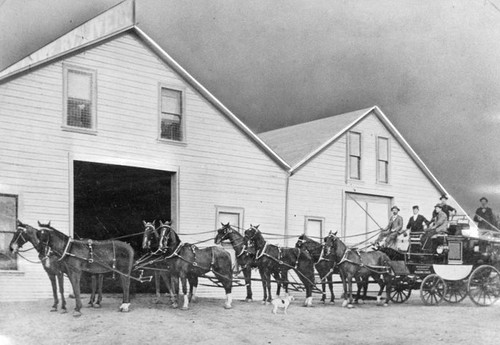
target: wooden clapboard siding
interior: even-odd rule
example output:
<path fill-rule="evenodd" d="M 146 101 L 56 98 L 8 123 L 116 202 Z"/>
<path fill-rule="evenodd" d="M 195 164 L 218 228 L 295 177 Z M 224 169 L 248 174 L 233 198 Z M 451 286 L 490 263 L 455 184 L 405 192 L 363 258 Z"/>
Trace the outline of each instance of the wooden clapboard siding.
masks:
<path fill-rule="evenodd" d="M 294 174 L 290 180 L 288 232 L 291 235 L 299 235 L 304 232 L 304 216 L 316 216 L 325 217 L 324 230 L 343 230 L 343 217 L 345 197 L 345 192 L 351 192 L 392 197 L 394 203 L 400 207 L 405 224 L 411 214 L 411 207 L 415 204 L 420 205 L 421 213 L 428 217 L 432 212 L 434 204 L 439 201 L 439 191 L 425 175 L 383 124 L 376 115 L 372 113 L 351 129 L 362 134 L 362 181 L 347 180 L 346 166 L 347 160 L 347 133 L 343 135 Z M 389 138 L 390 142 L 390 179 L 388 184 L 378 183 L 376 179 L 376 144 L 377 136 Z"/>
<path fill-rule="evenodd" d="M 179 218 L 178 230 L 184 240 L 193 242 L 203 239 L 189 234 L 214 229 L 217 205 L 240 207 L 245 209 L 245 224 L 258 223 L 273 231 L 284 233 L 285 172 L 247 136 L 164 63 L 133 33 L 126 33 L 98 45 L 23 74 L 0 85 L 0 188 L 16 187 L 23 200 L 19 213 L 23 221 L 35 225 L 37 220 L 46 221 L 51 220 L 55 227 L 68 233 L 70 226 L 70 167 L 71 157 L 113 161 L 116 157 L 148 167 L 151 163 L 158 168 L 178 170 Z M 97 133 L 93 135 L 63 130 L 63 63 L 97 71 Z M 181 145 L 158 141 L 158 89 L 160 84 L 185 90 L 186 143 Z M 18 273 L 0 272 L 0 300 L 18 300 L 51 296 L 50 284 L 40 264 L 30 264 L 20 259 Z"/>

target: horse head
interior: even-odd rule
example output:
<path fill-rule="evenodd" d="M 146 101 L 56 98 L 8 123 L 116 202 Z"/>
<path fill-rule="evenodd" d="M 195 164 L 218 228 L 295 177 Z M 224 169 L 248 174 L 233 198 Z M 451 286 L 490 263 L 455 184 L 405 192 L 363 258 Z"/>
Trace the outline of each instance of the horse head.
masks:
<path fill-rule="evenodd" d="M 157 230 L 156 232 L 155 224 L 156 220 L 152 222 L 147 222 L 143 220 L 144 230 L 142 245 L 143 250 L 144 249 L 151 249 L 151 240 L 154 235 L 155 240 L 156 238 L 157 244 L 159 241 L 159 236 Z"/>
<path fill-rule="evenodd" d="M 250 224 L 250 228 L 246 230 L 245 231 L 245 243 L 246 241 L 248 247 L 250 248 L 255 247 L 255 249 L 261 248 L 264 245 L 265 241 L 259 229 L 259 225 L 255 225 Z"/>
<path fill-rule="evenodd" d="M 336 236 L 338 232 L 333 233 L 331 230 L 328 235 L 324 238 L 324 243 L 326 250 L 326 255 L 328 255 L 333 252 L 334 253 L 336 252 L 341 242 L 339 238 Z"/>
<path fill-rule="evenodd" d="M 228 221 L 227 225 L 221 222 L 222 227 L 217 230 L 217 234 L 214 240 L 215 244 L 219 244 L 223 241 L 227 239 L 229 234 L 233 232 L 233 229 Z"/>
<path fill-rule="evenodd" d="M 170 247 L 174 247 L 174 248 L 180 243 L 180 239 L 171 226 L 171 222 L 167 221 L 163 223 L 160 219 L 160 225 L 158 228 L 160 231 L 159 247 L 163 249 L 166 249 Z"/>
<path fill-rule="evenodd" d="M 9 245 L 10 251 L 15 253 L 16 252 L 27 242 L 29 241 L 28 230 L 28 225 L 24 224 L 19 220 L 17 220 L 16 223 L 16 231 Z"/>
<path fill-rule="evenodd" d="M 300 235 L 295 245 L 296 248 L 300 248 L 300 249 L 304 248 L 307 249 L 306 243 L 310 240 L 305 234 L 301 234 L 303 235 Z"/>

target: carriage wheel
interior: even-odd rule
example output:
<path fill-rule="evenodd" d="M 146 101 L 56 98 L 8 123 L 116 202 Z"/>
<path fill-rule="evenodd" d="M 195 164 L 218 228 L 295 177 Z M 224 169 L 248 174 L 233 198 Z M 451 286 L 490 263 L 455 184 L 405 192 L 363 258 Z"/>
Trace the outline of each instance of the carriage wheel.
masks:
<path fill-rule="evenodd" d="M 496 302 L 500 297 L 500 272 L 492 266 L 484 265 L 475 269 L 469 277 L 468 288 L 469 297 L 476 305 L 483 306 L 489 306 Z"/>
<path fill-rule="evenodd" d="M 442 301 L 443 297 L 446 293 L 446 285 L 443 279 L 436 274 L 430 274 L 423 280 L 420 289 L 420 297 L 424 304 L 429 305 L 437 305 Z"/>
<path fill-rule="evenodd" d="M 391 301 L 395 303 L 403 303 L 407 301 L 411 295 L 411 289 L 408 283 L 398 279 L 391 284 L 391 288 L 389 292 L 389 296 Z"/>
<path fill-rule="evenodd" d="M 457 280 L 459 281 L 446 281 L 446 291 L 443 297 L 444 300 L 450 303 L 458 303 L 464 300 L 467 296 L 467 285 L 466 281 L 462 280 Z"/>

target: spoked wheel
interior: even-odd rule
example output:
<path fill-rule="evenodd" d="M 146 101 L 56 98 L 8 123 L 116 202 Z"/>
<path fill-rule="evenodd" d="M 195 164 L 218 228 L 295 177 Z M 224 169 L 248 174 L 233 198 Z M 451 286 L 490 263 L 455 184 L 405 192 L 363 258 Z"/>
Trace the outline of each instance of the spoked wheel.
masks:
<path fill-rule="evenodd" d="M 403 303 L 407 301 L 411 295 L 411 289 L 408 283 L 402 280 L 395 280 L 391 285 L 391 287 L 389 293 L 390 300 L 395 303 Z"/>
<path fill-rule="evenodd" d="M 443 297 L 446 293 L 446 285 L 443 279 L 436 274 L 430 274 L 423 280 L 420 289 L 420 297 L 424 304 L 429 305 L 436 305 L 440 303 L 443 299 Z"/>
<path fill-rule="evenodd" d="M 464 300 L 467 296 L 467 281 L 461 280 L 456 281 L 446 281 L 446 291 L 444 295 L 443 294 L 443 298 L 446 302 L 453 303 L 458 303 Z"/>
<path fill-rule="evenodd" d="M 469 277 L 468 288 L 469 297 L 476 305 L 483 306 L 489 306 L 496 302 L 500 297 L 500 273 L 494 266 L 484 265 L 475 269 Z"/>

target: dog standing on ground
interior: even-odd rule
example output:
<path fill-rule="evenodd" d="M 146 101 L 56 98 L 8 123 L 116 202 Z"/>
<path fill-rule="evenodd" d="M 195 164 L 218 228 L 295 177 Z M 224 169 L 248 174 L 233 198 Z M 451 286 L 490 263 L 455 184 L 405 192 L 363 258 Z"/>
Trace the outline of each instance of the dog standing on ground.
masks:
<path fill-rule="evenodd" d="M 277 314 L 278 307 L 279 308 L 284 310 L 284 314 L 287 314 L 287 310 L 292 300 L 293 302 L 294 298 L 294 297 L 290 295 L 283 298 L 276 298 L 272 300 L 273 309 L 272 312 L 273 314 Z"/>

